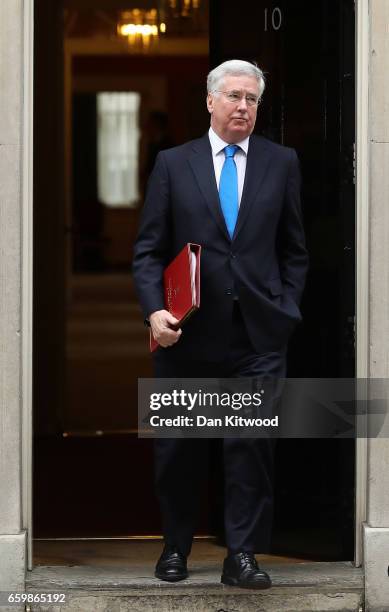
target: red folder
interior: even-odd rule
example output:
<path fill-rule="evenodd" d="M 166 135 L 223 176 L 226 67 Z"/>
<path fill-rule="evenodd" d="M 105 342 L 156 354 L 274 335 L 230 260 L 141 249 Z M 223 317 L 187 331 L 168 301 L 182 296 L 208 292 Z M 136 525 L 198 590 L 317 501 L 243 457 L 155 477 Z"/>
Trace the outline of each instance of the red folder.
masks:
<path fill-rule="evenodd" d="M 163 278 L 165 307 L 179 322 L 176 327 L 176 329 L 180 328 L 187 320 L 200 306 L 200 264 L 201 246 L 197 244 L 187 243 L 185 246 L 170 264 L 165 269 Z M 150 328 L 150 351 L 155 351 L 159 345 L 154 338 Z"/>

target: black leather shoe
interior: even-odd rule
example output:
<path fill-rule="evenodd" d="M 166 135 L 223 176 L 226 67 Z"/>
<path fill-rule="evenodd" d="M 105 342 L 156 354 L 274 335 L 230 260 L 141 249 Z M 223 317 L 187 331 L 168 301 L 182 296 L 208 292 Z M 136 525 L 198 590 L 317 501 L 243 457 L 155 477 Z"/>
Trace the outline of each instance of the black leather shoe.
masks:
<path fill-rule="evenodd" d="M 259 568 L 257 562 L 253 553 L 247 552 L 242 552 L 230 555 L 224 560 L 223 569 L 221 580 L 223 584 L 245 588 L 260 589 L 267 589 L 271 587 L 271 580 L 267 573 Z"/>
<path fill-rule="evenodd" d="M 188 577 L 186 557 L 179 551 L 177 547 L 168 545 L 166 544 L 162 553 L 157 563 L 155 571 L 155 576 L 163 581 L 176 582 L 182 580 Z"/>

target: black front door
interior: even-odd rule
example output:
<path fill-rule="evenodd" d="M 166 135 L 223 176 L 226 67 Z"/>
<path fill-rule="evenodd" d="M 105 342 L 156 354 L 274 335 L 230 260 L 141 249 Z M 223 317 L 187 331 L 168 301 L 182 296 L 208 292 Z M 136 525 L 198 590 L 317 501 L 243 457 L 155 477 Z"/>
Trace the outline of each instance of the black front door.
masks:
<path fill-rule="evenodd" d="M 266 88 L 259 112 L 256 131 L 271 139 L 296 149 L 300 160 L 303 178 L 303 206 L 310 261 L 310 270 L 302 306 L 304 321 L 291 340 L 288 361 L 288 377 L 354 377 L 354 179 L 353 172 L 354 128 L 354 0 L 258 0 L 254 3 L 247 0 L 232 4 L 217 0 L 211 3 L 210 56 L 212 67 L 227 59 L 238 58 L 255 61 L 266 74 Z M 354 442 L 329 440 L 283 440 L 278 443 L 274 550 L 292 554 L 302 553 L 312 557 L 352 559 L 353 554 Z"/>

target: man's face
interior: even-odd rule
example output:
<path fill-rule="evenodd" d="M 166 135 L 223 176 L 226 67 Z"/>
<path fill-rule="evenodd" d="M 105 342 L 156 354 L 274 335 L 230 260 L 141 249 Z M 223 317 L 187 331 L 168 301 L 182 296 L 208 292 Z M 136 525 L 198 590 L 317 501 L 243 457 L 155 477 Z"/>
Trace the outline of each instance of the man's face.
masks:
<path fill-rule="evenodd" d="M 230 144 L 239 142 L 251 134 L 254 128 L 257 114 L 257 105 L 249 106 L 244 96 L 259 96 L 259 89 L 257 81 L 254 77 L 242 75 L 240 76 L 226 76 L 219 86 L 220 91 L 227 92 L 240 92 L 244 94 L 239 101 L 233 102 L 229 101 L 223 93 L 209 93 L 207 97 L 207 106 L 211 116 L 211 126 L 221 139 Z"/>

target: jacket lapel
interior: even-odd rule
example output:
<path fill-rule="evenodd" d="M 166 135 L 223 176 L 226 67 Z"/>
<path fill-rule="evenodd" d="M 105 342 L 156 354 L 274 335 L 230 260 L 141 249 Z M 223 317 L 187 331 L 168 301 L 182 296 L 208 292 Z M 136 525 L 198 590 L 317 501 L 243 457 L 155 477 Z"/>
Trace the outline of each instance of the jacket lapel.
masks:
<path fill-rule="evenodd" d="M 267 172 L 269 165 L 271 156 L 266 142 L 263 138 L 251 135 L 249 143 L 244 185 L 237 222 L 232 240 L 235 240 L 247 219 L 249 212 Z"/>
<path fill-rule="evenodd" d="M 207 133 L 202 138 L 195 141 L 188 159 L 201 192 L 216 223 L 223 234 L 229 242 L 231 241 L 222 212 L 215 178 L 211 147 Z M 254 135 L 250 137 L 244 184 L 237 222 L 232 240 L 235 240 L 242 229 L 269 167 L 271 156 L 265 139 Z"/>
<path fill-rule="evenodd" d="M 213 163 L 211 146 L 209 140 L 208 133 L 199 140 L 194 141 L 192 149 L 188 159 L 201 192 L 216 223 L 229 242 L 231 240 L 227 230 L 223 214 L 221 209 L 215 176 Z"/>

